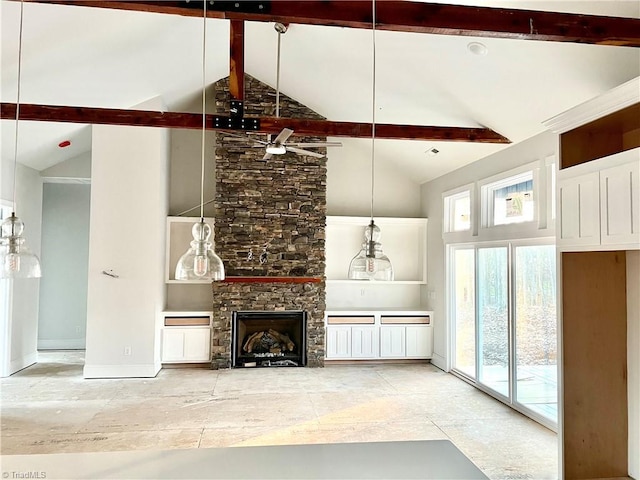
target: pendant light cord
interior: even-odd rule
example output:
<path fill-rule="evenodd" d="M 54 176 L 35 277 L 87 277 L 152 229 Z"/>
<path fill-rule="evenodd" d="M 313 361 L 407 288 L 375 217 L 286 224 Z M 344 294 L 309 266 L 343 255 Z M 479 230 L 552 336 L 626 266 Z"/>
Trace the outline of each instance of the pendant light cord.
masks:
<path fill-rule="evenodd" d="M 21 75 L 22 42 L 23 32 L 23 1 L 21 0 L 20 5 L 19 40 L 18 49 L 17 74 L 17 85 L 16 108 L 15 136 L 14 149 L 14 167 L 13 190 L 13 201 L 12 216 L 15 216 L 16 206 L 17 167 L 18 145 L 19 114 L 20 110 Z"/>
<path fill-rule="evenodd" d="M 276 84 L 276 118 L 280 117 L 279 116 L 279 97 L 280 93 L 279 89 L 280 73 L 280 67 L 281 37 L 282 33 L 278 32 L 277 43 L 277 61 Z"/>
<path fill-rule="evenodd" d="M 371 221 L 373 221 L 374 203 L 374 192 L 375 170 L 375 136 L 376 92 L 376 45 L 375 41 L 376 25 L 376 9 L 375 0 L 372 0 L 372 51 L 373 55 L 372 66 L 372 137 L 371 152 L 372 156 L 371 163 L 371 204 L 370 208 L 371 216 Z"/>
<path fill-rule="evenodd" d="M 200 211 L 201 222 L 204 222 L 204 189 L 205 167 L 205 148 L 206 126 L 206 31 L 207 9 L 207 0 L 203 1 L 203 37 L 202 60 L 202 130 L 201 153 L 201 160 Z"/>

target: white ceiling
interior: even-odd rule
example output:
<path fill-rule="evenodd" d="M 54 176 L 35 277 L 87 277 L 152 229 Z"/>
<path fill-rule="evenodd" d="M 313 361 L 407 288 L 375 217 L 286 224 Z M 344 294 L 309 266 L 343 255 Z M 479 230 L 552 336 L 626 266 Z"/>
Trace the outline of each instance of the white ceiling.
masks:
<path fill-rule="evenodd" d="M 640 49 L 563 43 L 446 36 L 376 31 L 376 123 L 458 126 L 487 126 L 517 143 L 544 130 L 542 121 L 640 75 Z M 202 19 L 150 13 L 70 6 L 24 3 L 24 17 L 21 103 L 127 108 L 160 95 L 170 111 L 187 111 L 186 106 L 201 88 Z M 281 91 L 331 120 L 370 122 L 372 117 L 372 31 L 293 24 L 282 38 Z M 502 145 L 439 142 L 376 140 L 376 161 L 391 162 L 420 184 L 506 147 Z M 87 127 L 71 124 L 20 121 L 18 161 L 39 171 L 91 149 Z M 555 1 L 442 0 L 449 3 L 583 13 L 640 18 L 639 0 Z M 277 35 L 271 23 L 246 23 L 245 52 L 245 72 L 274 87 Z M 19 2 L 1 0 L 1 101 L 16 101 Z M 229 75 L 229 22 L 209 18 L 207 25 L 207 83 L 211 83 Z M 2 131 L 2 159 L 13 158 L 15 122 L 3 120 L 0 124 Z M 470 41 L 480 41 L 488 47 L 487 56 L 474 56 L 466 49 Z M 344 142 L 356 142 L 363 155 L 370 155 L 370 147 L 362 140 L 336 139 Z M 435 146 L 441 153 L 432 158 L 424 152 Z M 73 145 L 61 150 L 57 143 L 69 139 Z"/>

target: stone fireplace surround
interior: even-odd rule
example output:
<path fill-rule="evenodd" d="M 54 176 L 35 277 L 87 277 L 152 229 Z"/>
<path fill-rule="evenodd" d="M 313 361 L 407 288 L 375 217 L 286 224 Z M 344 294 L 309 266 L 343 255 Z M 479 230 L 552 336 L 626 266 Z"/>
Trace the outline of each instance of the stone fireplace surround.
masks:
<path fill-rule="evenodd" d="M 268 161 L 263 161 L 264 150 L 260 148 L 247 148 L 225 141 L 224 132 L 216 135 L 216 151 L 215 242 L 216 252 L 224 261 L 227 277 L 253 277 L 244 283 L 241 278 L 212 284 L 213 301 L 212 342 L 212 368 L 229 368 L 231 364 L 231 320 L 234 311 L 280 311 L 301 310 L 307 312 L 307 367 L 324 367 L 325 346 L 324 329 L 325 288 L 326 159 L 293 154 L 275 155 Z M 245 116 L 273 116 L 275 112 L 275 90 L 246 74 L 244 108 Z M 280 111 L 283 117 L 322 119 L 317 113 L 281 94 Z M 214 83 L 217 113 L 225 114 L 229 112 L 228 78 Z M 300 283 L 296 281 L 283 282 L 281 277 L 310 278 L 314 280 Z M 296 137 L 296 141 L 324 141 L 323 137 Z"/>

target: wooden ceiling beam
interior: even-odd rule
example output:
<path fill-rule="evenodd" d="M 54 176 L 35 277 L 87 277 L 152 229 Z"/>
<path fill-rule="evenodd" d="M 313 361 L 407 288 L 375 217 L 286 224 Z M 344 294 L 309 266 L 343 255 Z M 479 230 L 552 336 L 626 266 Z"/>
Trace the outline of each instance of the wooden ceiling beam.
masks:
<path fill-rule="evenodd" d="M 636 47 L 640 47 L 640 19 L 514 9 L 439 4 L 396 0 L 378 0 L 376 6 L 377 29 L 385 30 L 433 34 L 579 43 Z M 208 12 L 208 17 L 234 20 L 291 23 L 368 29 L 372 27 L 371 2 L 354 0 L 310 0 L 297 2 L 288 0 L 265 1 L 259 2 L 234 2 L 216 1 Z M 191 6 L 183 1 L 159 1 L 145 0 L 133 1 L 115 0 L 111 1 L 93 0 L 25 0 L 31 2 L 152 12 L 188 16 L 200 16 L 202 9 L 195 8 L 202 2 L 191 2 Z M 247 11 L 250 4 L 256 6 L 255 11 Z"/>
<path fill-rule="evenodd" d="M 236 101 L 243 102 L 244 98 L 244 21 L 238 20 L 232 20 L 230 31 L 230 64 L 229 87 L 230 101 Z M 238 112 L 241 117 L 242 112 Z"/>
<path fill-rule="evenodd" d="M 29 121 L 61 122 L 85 124 L 104 124 L 130 126 L 141 126 L 184 129 L 202 129 L 202 114 L 171 112 L 161 112 L 141 110 L 125 110 L 89 107 L 60 106 L 29 104 L 20 104 L 20 120 Z M 488 143 L 509 144 L 510 140 L 492 130 L 487 128 L 376 124 L 376 138 L 385 139 Z M 294 130 L 296 136 L 326 136 L 364 138 L 371 138 L 372 127 L 371 123 L 345 122 L 293 118 L 259 117 L 259 129 L 251 130 L 262 133 L 277 134 L 285 127 Z M 0 118 L 15 120 L 16 104 L 2 102 L 0 106 Z M 215 115 L 207 114 L 206 121 L 207 129 L 223 131 L 243 131 L 214 127 Z"/>

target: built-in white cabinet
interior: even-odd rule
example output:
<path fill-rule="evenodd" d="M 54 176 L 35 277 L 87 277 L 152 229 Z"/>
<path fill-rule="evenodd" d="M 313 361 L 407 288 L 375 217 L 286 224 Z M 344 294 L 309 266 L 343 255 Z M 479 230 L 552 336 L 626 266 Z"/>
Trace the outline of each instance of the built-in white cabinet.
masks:
<path fill-rule="evenodd" d="M 640 148 L 630 152 L 630 157 L 636 157 L 631 162 L 601 170 L 599 175 L 600 179 L 601 236 L 601 245 L 639 244 L 636 248 L 640 248 L 640 178 Z"/>
<path fill-rule="evenodd" d="M 558 174 L 558 212 L 559 224 L 557 244 L 562 251 L 633 249 L 640 249 L 640 148 L 635 148 L 603 158 L 560 170 Z"/>
<path fill-rule="evenodd" d="M 210 361 L 211 329 L 211 312 L 163 312 L 162 345 L 162 363 L 197 363 Z"/>
<path fill-rule="evenodd" d="M 433 348 L 432 311 L 383 311 L 327 311 L 325 319 L 326 329 L 326 356 L 327 360 L 390 359 L 428 359 L 432 357 Z"/>

